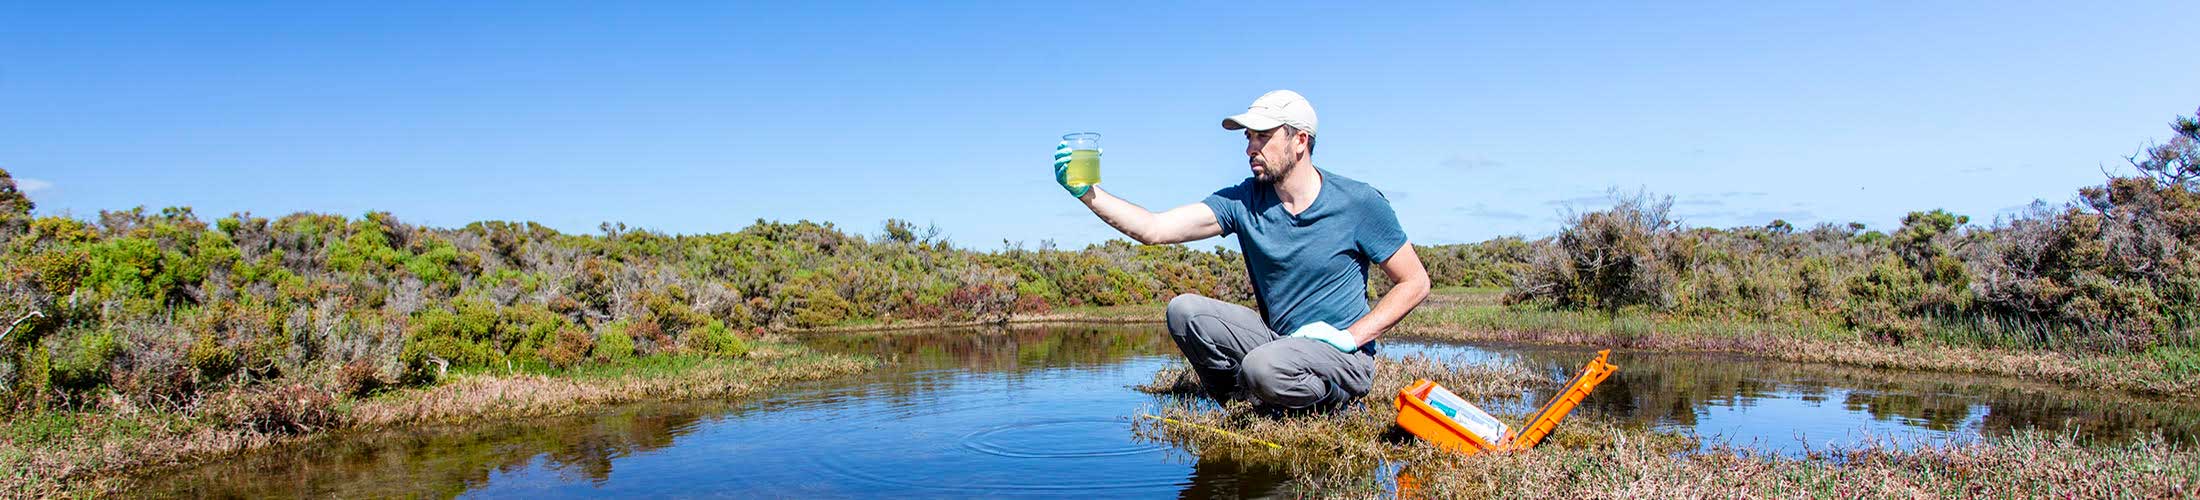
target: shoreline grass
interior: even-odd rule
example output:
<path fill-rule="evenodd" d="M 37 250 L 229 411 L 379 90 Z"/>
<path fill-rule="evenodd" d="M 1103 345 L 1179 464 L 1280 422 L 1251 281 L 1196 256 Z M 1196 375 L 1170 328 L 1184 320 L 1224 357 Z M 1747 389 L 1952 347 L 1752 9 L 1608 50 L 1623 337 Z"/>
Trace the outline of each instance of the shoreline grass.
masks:
<path fill-rule="evenodd" d="M 1002 321 L 967 320 L 963 321 L 922 320 L 856 321 L 821 327 L 786 329 L 782 333 L 801 335 L 851 333 L 1001 325 L 1032 325 L 1068 323 L 1165 323 L 1165 303 L 1110 306 L 1085 306 L 1058 309 L 1042 314 L 1012 314 Z"/>
<path fill-rule="evenodd" d="M 1615 498 L 1795 497 L 2030 497 L 2053 496 L 2129 498 L 2185 497 L 2200 493 L 2200 451 L 2154 438 L 2109 445 L 2084 445 L 2073 436 L 2026 431 L 1998 439 L 1896 446 L 1890 441 L 1815 450 L 1799 457 L 1764 454 L 1723 446 L 1700 447 L 1698 439 L 1594 417 L 1571 417 L 1541 446 L 1529 451 L 1468 456 L 1447 452 L 1394 429 L 1394 394 L 1415 378 L 1433 378 L 1472 401 L 1517 398 L 1522 388 L 1558 382 L 1537 379 L 1516 364 L 1440 366 L 1423 358 L 1382 361 L 1375 388 L 1357 406 L 1335 414 L 1271 418 L 1257 415 L 1243 402 L 1220 406 L 1198 401 L 1185 390 L 1181 368 L 1161 370 L 1140 391 L 1157 394 L 1157 416 L 1219 429 L 1224 433 L 1143 420 L 1133 427 L 1141 437 L 1184 447 L 1200 456 L 1275 467 L 1292 478 L 1289 488 L 1301 496 L 1352 498 L 1400 497 Z M 1280 449 L 1256 445 L 1261 441 L 1279 443 Z M 1500 414 L 1507 421 L 1520 421 L 1521 415 Z"/>
<path fill-rule="evenodd" d="M 793 344 L 766 342 L 740 357 L 662 356 L 559 370 L 457 370 L 435 386 L 396 390 L 361 399 L 335 398 L 322 391 L 326 406 L 305 427 L 265 428 L 241 424 L 204 411 L 193 414 L 120 408 L 41 412 L 0 426 L 0 497 L 95 497 L 114 492 L 133 476 L 287 443 L 308 442 L 338 433 L 417 425 L 461 425 L 495 419 L 529 418 L 577 413 L 604 406 L 642 401 L 742 397 L 759 394 L 787 383 L 847 376 L 868 370 L 878 363 L 868 358 L 817 353 Z M 265 400 L 264 395 L 226 394 L 218 397 Z M 299 396 L 277 389 L 278 398 Z"/>
<path fill-rule="evenodd" d="M 2148 396 L 2183 399 L 2200 398 L 2200 353 L 2168 348 L 2136 354 L 2078 354 L 2045 350 L 2002 349 L 1928 344 L 1892 345 L 1871 343 L 1835 325 L 1666 318 L 1632 312 L 1613 316 L 1592 312 L 1542 310 L 1499 305 L 1494 290 L 1450 288 L 1436 291 L 1428 301 L 1392 331 L 1402 337 L 1465 341 L 1581 345 L 1652 351 L 1724 352 L 1788 361 L 1909 370 L 1995 375 L 2087 388 L 2106 388 Z"/>

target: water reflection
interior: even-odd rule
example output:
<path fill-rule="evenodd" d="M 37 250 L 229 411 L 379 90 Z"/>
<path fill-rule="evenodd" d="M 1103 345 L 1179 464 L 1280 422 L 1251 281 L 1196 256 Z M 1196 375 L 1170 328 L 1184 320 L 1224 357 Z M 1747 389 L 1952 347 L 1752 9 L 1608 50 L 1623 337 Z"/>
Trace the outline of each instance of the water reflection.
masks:
<path fill-rule="evenodd" d="M 1163 350 L 1173 348 L 1157 330 L 1144 327 L 1065 327 L 861 335 L 817 339 L 821 349 L 874 355 L 898 363 L 857 380 L 809 384 L 785 389 L 773 397 L 749 403 L 688 402 L 638 405 L 598 414 L 460 429 L 422 429 L 334 438 L 325 444 L 275 451 L 148 479 L 137 494 L 152 496 L 245 497 L 284 496 L 446 496 L 515 497 L 616 496 L 867 497 L 1078 496 L 1268 496 L 1281 481 L 1273 471 L 1214 460 L 1133 438 L 1128 419 L 1152 399 L 1128 389 L 1172 361 Z"/>
<path fill-rule="evenodd" d="M 2200 440 L 2200 407 L 2100 391 L 2082 391 L 2003 378 L 1782 362 L 1718 354 L 1684 353 L 1614 353 L 1612 361 L 1623 368 L 1595 390 L 1576 412 L 1616 417 L 1663 429 L 1693 432 L 1737 445 L 1784 451 L 1877 438 L 1957 440 L 2004 436 L 2023 428 L 2068 433 L 2094 443 L 2118 442 L 2157 433 L 2176 443 Z M 1422 351 L 1469 358 L 1518 360 L 1556 379 L 1576 371 L 1593 354 L 1589 349 L 1515 345 L 1438 345 L 1413 346 Z M 1545 391 L 1530 398 L 1539 403 L 1552 395 Z"/>
<path fill-rule="evenodd" d="M 709 416 L 726 410 L 719 404 L 664 404 L 645 409 L 637 407 L 583 417 L 483 426 L 425 428 L 404 432 L 387 432 L 337 436 L 307 445 L 254 454 L 200 468 L 174 472 L 146 480 L 140 495 L 163 497 L 263 498 L 276 496 L 353 497 L 448 497 L 491 484 L 497 477 L 530 470 L 563 483 L 602 484 L 612 477 L 616 460 L 671 446 Z"/>
<path fill-rule="evenodd" d="M 1282 478 L 1272 471 L 1194 455 L 1132 438 L 1127 420 L 1152 398 L 1127 389 L 1173 361 L 1174 350 L 1156 325 L 954 330 L 833 336 L 811 340 L 820 349 L 878 356 L 896 364 L 852 380 L 805 383 L 753 401 L 655 403 L 616 408 L 582 416 L 348 435 L 146 478 L 136 495 L 216 497 L 314 496 L 549 497 L 569 496 L 930 497 L 1008 496 L 1255 497 L 1274 495 Z M 2173 440 L 2191 441 L 2200 425 L 2200 411 L 2190 406 L 1992 378 L 1783 363 L 1720 355 L 1614 353 L 1621 370 L 1597 389 L 1575 414 L 1606 416 L 1777 451 L 1848 442 L 1866 435 L 1908 435 L 1931 439 L 1969 439 L 2037 427 L 2107 441 L 2158 431 Z M 1393 341 L 1385 354 L 1425 353 L 1462 362 L 1519 361 L 1557 381 L 1570 376 L 1592 353 L 1586 349 L 1509 345 L 1465 345 Z M 1497 403 L 1496 412 L 1526 413 L 1529 403 Z"/>

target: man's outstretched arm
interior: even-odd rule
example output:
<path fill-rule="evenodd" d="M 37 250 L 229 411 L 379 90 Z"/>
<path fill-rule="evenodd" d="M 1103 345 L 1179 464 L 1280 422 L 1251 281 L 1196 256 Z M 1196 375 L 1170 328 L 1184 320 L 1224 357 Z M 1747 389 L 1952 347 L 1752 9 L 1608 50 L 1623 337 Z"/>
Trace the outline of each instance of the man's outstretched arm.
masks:
<path fill-rule="evenodd" d="M 1395 285 L 1381 297 L 1376 306 L 1367 314 L 1345 329 L 1360 346 L 1378 338 L 1420 304 L 1430 294 L 1431 282 L 1426 270 L 1410 242 L 1407 242 L 1387 260 L 1379 265 Z"/>
<path fill-rule="evenodd" d="M 1078 198 L 1107 224 L 1140 243 L 1151 244 L 1166 244 L 1198 240 L 1221 235 L 1222 229 L 1213 210 L 1203 203 L 1192 203 L 1162 212 L 1156 213 L 1123 199 L 1113 196 L 1096 185 Z M 1419 267 L 1417 258 L 1415 268 Z"/>

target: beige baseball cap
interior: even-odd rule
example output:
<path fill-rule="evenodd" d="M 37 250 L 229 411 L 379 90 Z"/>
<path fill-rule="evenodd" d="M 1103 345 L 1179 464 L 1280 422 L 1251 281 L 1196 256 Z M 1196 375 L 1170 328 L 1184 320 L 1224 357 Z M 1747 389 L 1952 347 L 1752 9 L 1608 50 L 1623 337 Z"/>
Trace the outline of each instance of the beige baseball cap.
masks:
<path fill-rule="evenodd" d="M 1314 109 L 1304 96 L 1290 90 L 1273 90 L 1259 97 L 1249 106 L 1247 112 L 1225 118 L 1222 122 L 1222 127 L 1229 130 L 1248 129 L 1264 131 L 1283 125 L 1289 125 L 1310 135 L 1316 134 L 1317 117 Z"/>

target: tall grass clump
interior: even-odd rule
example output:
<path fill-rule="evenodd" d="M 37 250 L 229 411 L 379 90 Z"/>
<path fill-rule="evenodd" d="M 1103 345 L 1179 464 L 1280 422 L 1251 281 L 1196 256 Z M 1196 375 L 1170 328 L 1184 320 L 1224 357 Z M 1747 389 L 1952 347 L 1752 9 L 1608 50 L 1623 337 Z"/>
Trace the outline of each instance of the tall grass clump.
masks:
<path fill-rule="evenodd" d="M 1671 262 L 1677 249 L 1669 244 L 1674 240 L 1660 237 L 1678 227 L 1678 221 L 1670 217 L 1671 197 L 1657 198 L 1644 193 L 1615 195 L 1616 205 L 1608 210 L 1574 214 L 1568 219 L 1565 229 L 1533 254 L 1527 268 L 1508 295 L 1507 302 L 1538 302 L 1565 309 L 1595 309 L 1610 312 L 1629 307 L 1667 308 L 1673 304 L 1672 285 L 1679 277 Z"/>

